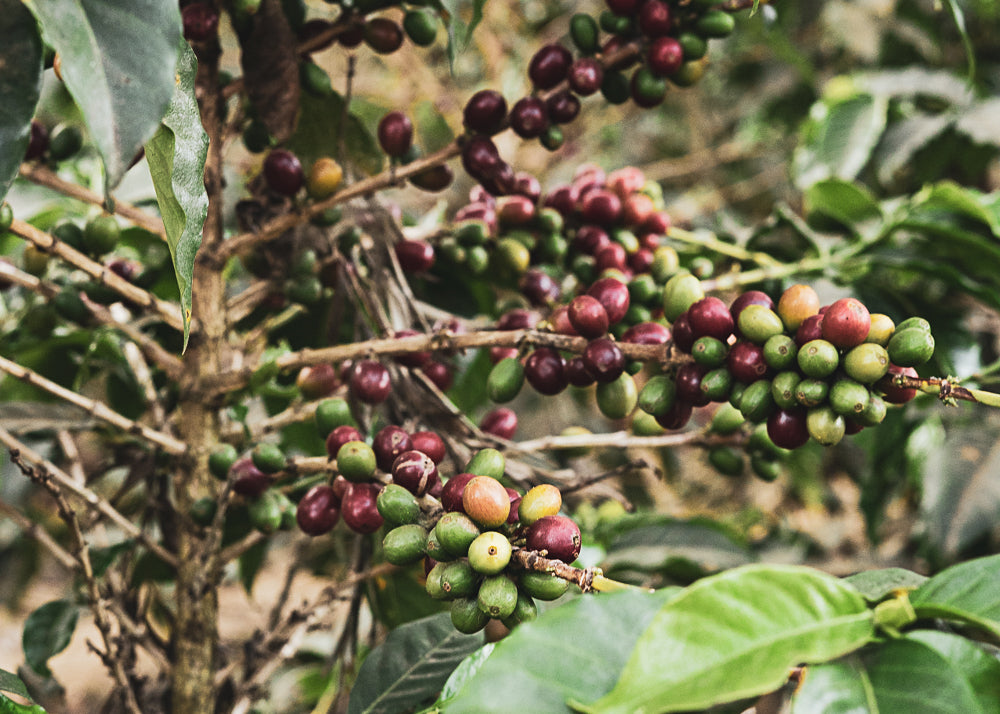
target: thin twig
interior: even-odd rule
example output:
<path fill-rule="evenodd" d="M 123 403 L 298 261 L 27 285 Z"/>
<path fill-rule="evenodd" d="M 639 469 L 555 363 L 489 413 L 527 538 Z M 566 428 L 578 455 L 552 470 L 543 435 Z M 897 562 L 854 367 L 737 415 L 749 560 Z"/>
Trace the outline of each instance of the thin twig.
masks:
<path fill-rule="evenodd" d="M 51 553 L 62 566 L 71 571 L 79 569 L 79 563 L 71 554 L 59 545 L 43 527 L 23 514 L 17 509 L 4 501 L 0 499 L 0 514 L 8 518 L 30 538 L 38 543 Z"/>

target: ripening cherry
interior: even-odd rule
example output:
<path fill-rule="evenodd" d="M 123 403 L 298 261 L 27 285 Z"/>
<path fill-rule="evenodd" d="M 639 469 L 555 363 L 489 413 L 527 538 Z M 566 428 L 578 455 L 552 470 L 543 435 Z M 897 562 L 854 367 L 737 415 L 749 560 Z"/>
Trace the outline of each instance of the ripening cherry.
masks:
<path fill-rule="evenodd" d="M 382 117 L 377 128 L 377 137 L 380 145 L 386 154 L 395 158 L 400 158 L 407 154 L 412 144 L 413 132 L 413 125 L 410 119 L 400 111 L 391 111 Z"/>

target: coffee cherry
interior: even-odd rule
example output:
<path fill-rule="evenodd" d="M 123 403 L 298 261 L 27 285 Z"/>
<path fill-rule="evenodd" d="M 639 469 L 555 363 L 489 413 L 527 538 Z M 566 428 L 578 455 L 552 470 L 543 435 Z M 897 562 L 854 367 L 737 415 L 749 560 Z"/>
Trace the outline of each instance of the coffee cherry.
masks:
<path fill-rule="evenodd" d="M 395 527 L 387 533 L 383 540 L 383 553 L 387 561 L 393 565 L 404 566 L 414 563 L 421 559 L 424 555 L 427 533 L 426 529 L 416 524 L 408 524 Z"/>
<path fill-rule="evenodd" d="M 598 408 L 604 416 L 610 419 L 622 419 L 629 415 L 635 408 L 638 398 L 638 391 L 631 375 L 624 371 L 613 381 L 598 384 L 595 395 Z"/>
<path fill-rule="evenodd" d="M 340 500 L 334 492 L 333 488 L 324 484 L 312 487 L 300 500 L 296 509 L 296 521 L 300 529 L 309 536 L 318 536 L 327 533 L 336 525 L 340 512 Z"/>
<path fill-rule="evenodd" d="M 397 242 L 394 249 L 401 268 L 407 273 L 414 274 L 427 272 L 435 264 L 435 254 L 434 247 L 426 241 L 417 239 L 408 239 Z"/>
<path fill-rule="evenodd" d="M 481 90 L 473 95 L 468 101 L 465 106 L 463 115 L 465 127 L 473 132 L 488 135 L 493 135 L 502 129 L 507 116 L 507 102 L 499 92 L 492 90 Z"/>
<path fill-rule="evenodd" d="M 726 362 L 729 349 L 726 343 L 714 337 L 708 336 L 697 338 L 691 349 L 691 353 L 696 363 L 709 368 L 715 368 L 720 366 Z"/>
<path fill-rule="evenodd" d="M 475 453 L 466 465 L 464 471 L 476 475 L 487 476 L 497 479 L 502 478 L 505 472 L 506 463 L 503 454 L 495 448 L 484 448 Z"/>
<path fill-rule="evenodd" d="M 511 110 L 509 118 L 511 128 L 520 136 L 527 139 L 538 138 L 549 124 L 549 118 L 545 102 L 535 96 L 527 96 L 517 101 Z"/>
<path fill-rule="evenodd" d="M 569 583 L 565 580 L 545 572 L 526 571 L 519 576 L 519 583 L 524 592 L 536 599 L 546 601 L 558 599 L 567 591 Z"/>
<path fill-rule="evenodd" d="M 559 44 L 550 44 L 544 46 L 537 51 L 530 61 L 528 71 L 529 77 L 536 88 L 543 90 L 552 88 L 564 80 L 573 58 L 571 53 L 566 48 Z"/>
<path fill-rule="evenodd" d="M 845 298 L 836 301 L 825 311 L 821 326 L 822 337 L 836 347 L 842 349 L 849 349 L 863 343 L 867 337 L 871 326 L 870 314 L 867 308 L 859 301 L 853 298 Z"/>
<path fill-rule="evenodd" d="M 490 620 L 490 616 L 480 609 L 477 599 L 471 598 L 460 598 L 453 601 L 450 610 L 451 621 L 456 630 L 464 634 L 473 634 L 483 629 Z"/>
<path fill-rule="evenodd" d="M 525 376 L 527 380 L 535 390 L 544 395 L 554 395 L 564 390 L 568 384 L 568 380 L 565 370 L 565 360 L 558 352 L 549 348 L 536 348 L 528 357 L 525 362 Z"/>
<path fill-rule="evenodd" d="M 800 347 L 813 340 L 822 339 L 822 323 L 825 315 L 821 314 L 812 315 L 804 320 L 795 332 L 795 342 Z"/>
<path fill-rule="evenodd" d="M 894 385 L 891 380 L 894 375 L 902 375 L 915 378 L 919 376 L 913 367 L 901 367 L 894 364 L 890 364 L 887 375 L 879 382 L 878 387 L 882 392 L 884 400 L 888 403 L 893 404 L 903 404 L 915 398 L 917 390 L 913 388 L 901 387 Z"/>
<path fill-rule="evenodd" d="M 701 15 L 695 23 L 695 31 L 703 37 L 710 38 L 720 38 L 729 36 L 735 28 L 735 21 L 732 15 L 723 10 L 711 9 Z"/>
<path fill-rule="evenodd" d="M 432 192 L 438 192 L 443 190 L 450 186 L 454 179 L 454 175 L 452 169 L 446 164 L 434 165 L 408 177 L 411 184 L 422 190 Z"/>
<path fill-rule="evenodd" d="M 792 338 L 784 334 L 772 336 L 763 345 L 763 355 L 766 365 L 775 370 L 786 370 L 797 363 L 798 346 Z"/>
<path fill-rule="evenodd" d="M 526 545 L 530 550 L 539 551 L 547 551 L 547 557 L 568 563 L 572 563 L 578 557 L 582 544 L 580 529 L 574 521 L 568 517 L 557 515 L 541 517 L 529 527 L 526 538 Z"/>
<path fill-rule="evenodd" d="M 499 170 L 502 162 L 497 149 L 492 140 L 485 136 L 477 135 L 468 139 L 462 149 L 462 164 L 468 174 L 478 181 L 490 180 Z"/>
<path fill-rule="evenodd" d="M 582 336 L 588 339 L 596 338 L 606 334 L 610 323 L 608 314 L 605 308 L 598 299 L 589 295 L 581 295 L 576 297 L 568 304 L 567 316 L 575 331 Z"/>
<path fill-rule="evenodd" d="M 598 383 L 606 383 L 614 381 L 621 375 L 625 368 L 625 356 L 620 347 L 611 339 L 604 337 L 590 341 L 582 354 L 583 365 Z"/>
<path fill-rule="evenodd" d="M 759 345 L 750 342 L 740 341 L 733 345 L 729 352 L 727 359 L 727 366 L 735 379 L 745 384 L 749 384 L 764 376 L 767 372 L 768 366 L 764 357 L 764 349 Z"/>
<path fill-rule="evenodd" d="M 403 452 L 398 455 L 392 464 L 391 471 L 394 483 L 402 486 L 415 495 L 420 496 L 427 492 L 438 480 L 438 472 L 435 464 L 429 456 L 420 451 L 411 449 Z"/>
<path fill-rule="evenodd" d="M 831 408 L 837 413 L 845 416 L 854 417 L 862 413 L 867 406 L 870 396 L 868 389 L 863 385 L 849 379 L 838 379 L 829 389 L 828 398 Z"/>
<path fill-rule="evenodd" d="M 447 512 L 437 520 L 434 530 L 437 539 L 447 552 L 454 557 L 465 556 L 471 544 L 480 534 L 480 529 L 472 519 L 463 512 Z"/>
<path fill-rule="evenodd" d="M 778 409 L 767 419 L 767 435 L 776 446 L 787 449 L 796 449 L 808 442 L 809 436 L 806 411 L 802 409 L 792 409 L 788 410 Z"/>
<path fill-rule="evenodd" d="M 655 415 L 656 422 L 665 429 L 670 430 L 678 430 L 684 427 L 690 419 L 693 413 L 693 405 L 689 402 L 677 400 L 674 405 L 663 414 L 659 415 Z"/>
<path fill-rule="evenodd" d="M 284 469 L 286 464 L 286 458 L 284 453 L 277 445 L 268 443 L 263 443 L 256 446 L 251 453 L 251 458 L 254 465 L 259 469 L 266 474 L 274 474 Z"/>
<path fill-rule="evenodd" d="M 843 357 L 843 365 L 845 373 L 853 379 L 863 384 L 871 384 L 879 380 L 887 373 L 890 361 L 887 350 L 880 345 L 873 343 L 864 343 L 853 348 Z"/>
<path fill-rule="evenodd" d="M 763 305 L 751 304 L 741 310 L 737 324 L 739 334 L 751 341 L 763 345 L 772 337 L 784 334 L 784 326 L 782 320 L 775 311 Z"/>
<path fill-rule="evenodd" d="M 843 416 L 828 407 L 816 407 L 807 412 L 807 429 L 810 436 L 819 443 L 825 446 L 832 446 L 840 442 L 845 434 L 846 424 Z"/>
<path fill-rule="evenodd" d="M 410 435 L 412 448 L 423 453 L 429 457 L 435 465 L 440 464 L 444 459 L 446 455 L 446 447 L 444 442 L 440 436 L 436 433 L 431 431 L 418 431 Z"/>
<path fill-rule="evenodd" d="M 444 484 L 441 495 L 441 501 L 445 511 L 450 512 L 456 511 L 464 513 L 463 496 L 465 486 L 477 475 L 469 473 L 459 473 L 452 477 Z"/>
<path fill-rule="evenodd" d="M 327 363 L 319 363 L 319 364 L 303 367 L 296 378 L 296 385 L 305 399 L 316 399 L 327 395 L 333 392 L 339 384 L 337 373 L 333 366 Z"/>
<path fill-rule="evenodd" d="M 437 389 L 443 392 L 449 391 L 453 385 L 454 377 L 452 368 L 446 363 L 438 361 L 429 361 L 420 367 L 421 372 L 434 384 Z"/>
<path fill-rule="evenodd" d="M 335 459 L 341 447 L 346 443 L 353 441 L 363 441 L 363 436 L 357 428 L 350 424 L 344 424 L 334 428 L 328 435 L 326 439 L 326 448 L 330 459 Z"/>
<path fill-rule="evenodd" d="M 251 457 L 243 457 L 234 462 L 229 473 L 229 478 L 234 492 L 248 498 L 256 498 L 271 486 L 273 478 L 254 465 Z"/>
<path fill-rule="evenodd" d="M 503 407 L 499 407 L 488 412 L 483 418 L 480 423 L 480 427 L 483 432 L 508 440 L 512 439 L 517 430 L 518 422 L 518 418 L 516 414 L 513 410 Z"/>
<path fill-rule="evenodd" d="M 505 489 L 499 481 L 489 476 L 476 476 L 468 482 L 463 491 L 462 498 L 463 509 L 473 521 L 486 528 L 496 528 L 505 523 L 510 512 L 510 499 Z"/>
<path fill-rule="evenodd" d="M 383 519 L 377 508 L 377 497 L 381 486 L 373 483 L 351 483 L 347 489 L 341 501 L 341 515 L 345 523 L 353 530 L 358 533 L 365 534 L 373 533 L 383 525 Z"/>
<path fill-rule="evenodd" d="M 552 122 L 558 124 L 566 124 L 571 122 L 579 115 L 581 107 L 580 101 L 575 95 L 568 91 L 561 91 L 550 96 L 546 102 L 547 115 Z"/>
<path fill-rule="evenodd" d="M 307 189 L 310 196 L 317 200 L 326 198 L 333 195 L 341 185 L 343 178 L 343 169 L 337 161 L 329 157 L 320 157 L 311 167 L 307 181 Z"/>
<path fill-rule="evenodd" d="M 800 369 L 804 375 L 819 379 L 825 378 L 835 371 L 839 363 L 839 356 L 836 347 L 828 341 L 821 339 L 814 339 L 803 345 L 799 350 L 797 356 L 797 361 Z"/>
<path fill-rule="evenodd" d="M 215 36 L 218 30 L 219 14 L 210 3 L 194 2 L 184 7 L 181 12 L 182 17 L 183 35 L 186 39 L 195 42 L 206 42 Z"/>
<path fill-rule="evenodd" d="M 408 433 L 400 427 L 393 425 L 387 425 L 378 431 L 372 439 L 372 447 L 378 468 L 385 472 L 391 472 L 396 459 L 402 453 L 413 449 L 412 442 Z"/>
<path fill-rule="evenodd" d="M 801 375 L 796 371 L 780 372 L 771 382 L 771 391 L 772 397 L 776 405 L 782 409 L 791 409 L 799 404 L 796 395 L 796 391 L 798 386 L 801 381 Z"/>
<path fill-rule="evenodd" d="M 407 36 L 417 45 L 423 47 L 432 45 L 436 38 L 438 30 L 438 21 L 435 13 L 427 9 L 414 8 L 407 11 L 404 16 L 402 26 Z"/>
<path fill-rule="evenodd" d="M 239 457 L 236 448 L 230 444 L 221 444 L 211 453 L 208 459 L 208 467 L 211 474 L 218 479 L 224 481 L 228 478 L 230 470 Z"/>
<path fill-rule="evenodd" d="M 646 53 L 646 64 L 654 75 L 658 77 L 667 77 L 675 74 L 680 68 L 683 62 L 683 49 L 678 41 L 672 37 L 658 37 L 650 43 Z"/>
<path fill-rule="evenodd" d="M 622 206 L 621 199 L 612 191 L 601 188 L 597 188 L 581 196 L 580 211 L 583 221 L 603 226 L 611 226 L 619 222 L 622 216 Z"/>
<path fill-rule="evenodd" d="M 925 363 L 933 356 L 935 341 L 929 330 L 918 327 L 904 327 L 895 331 L 888 343 L 888 356 L 892 363 L 901 367 L 914 367 Z"/>
<path fill-rule="evenodd" d="M 829 385 L 825 380 L 817 379 L 802 379 L 797 385 L 795 389 L 796 402 L 800 405 L 809 408 L 822 405 L 826 402 L 829 391 Z"/>
<path fill-rule="evenodd" d="M 565 372 L 570 385 L 580 388 L 584 388 L 593 385 L 596 381 L 593 375 L 586 367 L 582 357 L 576 356 L 566 361 Z"/>
<path fill-rule="evenodd" d="M 561 297 L 561 289 L 558 282 L 546 273 L 536 269 L 529 269 L 522 277 L 519 283 L 520 290 L 534 306 L 543 306 L 550 305 Z"/>
<path fill-rule="evenodd" d="M 351 394 L 358 400 L 368 404 L 377 404 L 385 401 L 391 392 L 392 382 L 390 374 L 387 368 L 376 360 L 362 360 L 355 365 L 351 373 L 349 384 Z"/>
<path fill-rule="evenodd" d="M 604 77 L 604 68 L 596 58 L 584 57 L 574 61 L 568 71 L 568 81 L 572 90 L 582 96 L 589 96 L 600 90 Z"/>
<path fill-rule="evenodd" d="M 661 0 L 647 0 L 639 7 L 638 24 L 641 33 L 652 38 L 658 38 L 669 33 L 672 28 L 672 13 L 669 5 Z"/>
<path fill-rule="evenodd" d="M 445 564 L 439 575 L 440 587 L 443 592 L 443 598 L 452 600 L 474 596 L 477 591 L 482 578 L 481 574 L 475 571 L 467 560 L 457 560 L 452 562 Z"/>
<path fill-rule="evenodd" d="M 700 299 L 693 303 L 688 310 L 688 317 L 694 337 L 711 336 L 724 342 L 732 333 L 734 326 L 732 317 L 724 302 L 717 297 L 711 296 Z"/>
<path fill-rule="evenodd" d="M 270 152 L 264 162 L 263 169 L 264 176 L 269 188 L 276 193 L 286 196 L 293 196 L 302 188 L 304 181 L 303 168 L 297 156 L 291 152 L 283 149 L 275 149 Z"/>
<path fill-rule="evenodd" d="M 630 84 L 630 94 L 634 102 L 642 108 L 651 108 L 657 106 L 663 102 L 668 87 L 666 80 L 654 73 L 649 67 L 644 65 L 640 67 L 633 73 Z"/>
<path fill-rule="evenodd" d="M 879 313 L 871 313 L 871 327 L 866 342 L 876 343 L 883 347 L 887 346 L 890 339 L 896 329 L 893 321 L 889 316 Z"/>
<path fill-rule="evenodd" d="M 673 323 L 696 302 L 705 297 L 699 279 L 690 273 L 678 273 L 669 279 L 664 287 L 663 298 L 664 317 Z M 676 338 L 676 326 L 674 330 Z"/>
<path fill-rule="evenodd" d="M 512 547 L 510 541 L 501 533 L 494 531 L 487 531 L 477 536 L 469 545 L 467 549 L 470 566 L 477 572 L 487 575 L 495 575 L 500 573 L 506 568 L 510 561 L 512 553 Z"/>
<path fill-rule="evenodd" d="M 779 299 L 777 311 L 788 331 L 793 331 L 798 329 L 805 319 L 818 313 L 820 305 L 820 300 L 814 289 L 808 285 L 796 284 L 785 290 Z"/>
<path fill-rule="evenodd" d="M 515 398 L 523 385 L 525 378 L 524 368 L 519 359 L 515 357 L 509 357 L 500 361 L 492 368 L 487 380 L 487 394 L 492 402 L 503 403 L 508 402 Z"/>
<path fill-rule="evenodd" d="M 380 145 L 386 154 L 395 158 L 400 158 L 408 152 L 412 144 L 413 132 L 413 125 L 410 119 L 400 111 L 392 111 L 383 116 L 377 127 L 377 137 Z"/>
<path fill-rule="evenodd" d="M 516 585 L 504 575 L 495 575 L 486 577 L 480 586 L 477 597 L 478 608 L 490 617 L 497 619 L 504 619 L 511 615 L 516 607 L 518 594 Z"/>
<path fill-rule="evenodd" d="M 88 254 L 95 257 L 101 256 L 113 250 L 120 240 L 120 228 L 116 219 L 109 215 L 100 215 L 88 221 L 83 230 L 82 237 L 82 248 Z"/>
<path fill-rule="evenodd" d="M 363 38 L 365 43 L 378 54 L 391 54 L 400 48 L 404 39 L 403 29 L 394 21 L 380 16 L 366 21 L 363 32 Z"/>
<path fill-rule="evenodd" d="M 544 517 L 557 515 L 562 505 L 562 496 L 558 488 L 550 484 L 542 484 L 532 488 L 522 497 L 518 509 L 518 518 L 523 525 L 529 526 Z"/>
<path fill-rule="evenodd" d="M 609 324 L 614 325 L 624 319 L 630 304 L 630 298 L 628 287 L 621 281 L 615 278 L 610 277 L 597 280 L 587 291 L 587 295 L 596 298 L 606 310 L 608 316 Z"/>
<path fill-rule="evenodd" d="M 621 342 L 625 343 L 654 345 L 657 344 L 664 344 L 670 341 L 671 335 L 670 329 L 658 322 L 642 322 L 634 325 L 627 329 L 622 335 Z"/>
<path fill-rule="evenodd" d="M 82 147 L 83 141 L 82 131 L 76 126 L 71 124 L 61 124 L 52 131 L 48 146 L 48 157 L 56 161 L 68 159 L 78 153 Z"/>
<path fill-rule="evenodd" d="M 370 481 L 374 475 L 376 464 L 375 454 L 371 447 L 363 441 L 349 441 L 339 448 L 336 459 L 338 471 L 348 480 L 354 482 L 363 482 Z"/>
<path fill-rule="evenodd" d="M 386 485 L 378 496 L 376 506 L 386 523 L 392 526 L 414 523 L 419 519 L 421 512 L 419 504 L 413 493 L 397 483 L 391 483 Z"/>

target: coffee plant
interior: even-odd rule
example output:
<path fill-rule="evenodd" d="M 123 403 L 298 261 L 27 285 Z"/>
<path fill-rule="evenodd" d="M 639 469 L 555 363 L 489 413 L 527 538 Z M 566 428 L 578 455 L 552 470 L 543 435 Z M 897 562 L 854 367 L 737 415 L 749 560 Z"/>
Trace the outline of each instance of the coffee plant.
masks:
<path fill-rule="evenodd" d="M 215 712 L 868 712 L 1000 713 L 1000 469 L 997 465 L 1000 277 L 996 7 L 990 2 L 683 0 L 494 3 L 427 0 L 0 0 L 0 396 L 2 597 L 19 622 L 23 648 L 0 660 L 0 711 Z M 109 678 L 100 702 L 80 703 L 60 656 L 80 636 Z M 863 523 L 850 538 L 847 511 Z"/>

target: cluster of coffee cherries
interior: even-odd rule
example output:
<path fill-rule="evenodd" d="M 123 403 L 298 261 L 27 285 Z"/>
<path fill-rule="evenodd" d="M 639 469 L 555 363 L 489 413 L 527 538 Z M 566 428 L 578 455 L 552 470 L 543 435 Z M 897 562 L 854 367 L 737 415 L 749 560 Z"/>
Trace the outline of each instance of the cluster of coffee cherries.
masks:
<path fill-rule="evenodd" d="M 491 137 L 508 126 L 523 139 L 537 139 L 551 151 L 564 144 L 562 126 L 574 121 L 581 111 L 581 98 L 600 92 L 608 103 L 621 104 L 631 99 L 642 108 L 652 108 L 663 102 L 670 82 L 681 87 L 692 85 L 703 75 L 708 39 L 728 36 L 735 29 L 733 16 L 712 2 L 668 2 L 664 0 L 607 0 L 607 7 L 598 20 L 581 12 L 572 17 L 569 33 L 578 55 L 560 43 L 546 44 L 533 55 L 527 69 L 533 92 L 519 99 L 508 109 L 507 100 L 498 92 L 486 89 L 473 95 L 464 107 L 464 124 L 468 133 L 462 151 L 462 163 L 468 174 L 497 196 L 514 192 L 514 175 L 510 166 L 502 160 Z M 600 37 L 602 29 L 611 35 L 606 40 Z M 629 77 L 625 71 L 638 65 Z"/>
<path fill-rule="evenodd" d="M 914 368 L 931 359 L 935 345 L 927 321 L 913 317 L 896 325 L 888 315 L 872 313 L 856 298 L 843 298 L 823 307 L 811 286 L 797 284 L 785 289 L 777 303 L 760 291 L 745 291 L 727 306 L 719 297 L 705 296 L 696 277 L 681 272 L 668 282 L 664 291 L 664 316 L 672 322 L 673 347 L 688 358 L 670 373 L 651 377 L 639 394 L 638 405 L 667 429 L 679 429 L 687 423 L 694 408 L 724 401 L 737 408 L 742 418 L 753 424 L 766 424 L 766 433 L 775 446 L 787 449 L 799 448 L 811 438 L 823 445 L 836 445 L 845 435 L 882 422 L 889 404 L 903 404 L 915 396 L 915 390 L 897 387 L 892 380 L 895 375 L 917 376 Z"/>

